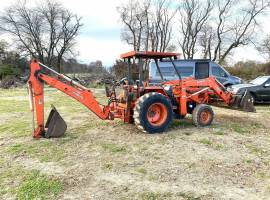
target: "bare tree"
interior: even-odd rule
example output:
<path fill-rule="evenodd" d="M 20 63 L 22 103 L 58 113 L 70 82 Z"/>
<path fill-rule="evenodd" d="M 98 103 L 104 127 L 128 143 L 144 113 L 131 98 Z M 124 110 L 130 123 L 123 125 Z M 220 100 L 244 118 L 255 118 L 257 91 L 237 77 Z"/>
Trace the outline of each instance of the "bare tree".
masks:
<path fill-rule="evenodd" d="M 244 14 L 243 14 L 241 19 L 237 19 L 235 23 L 230 27 L 229 28 L 228 32 L 230 32 L 232 37 L 231 38 L 231 39 L 226 47 L 224 47 L 224 51 L 219 55 L 219 62 L 223 62 L 228 54 L 234 49 L 240 46 L 247 45 L 250 41 L 254 32 L 255 27 L 258 25 L 256 21 L 258 15 L 262 13 L 265 9 L 269 7 L 270 3 L 269 1 L 259 0 L 249 0 L 249 4 L 246 9 L 243 9 Z"/>
<path fill-rule="evenodd" d="M 124 26 L 122 32 L 122 38 L 127 44 L 132 45 L 134 50 L 138 51 L 143 50 L 160 51 L 162 52 L 169 49 L 172 49 L 172 27 L 173 19 L 175 15 L 176 11 L 170 8 L 171 2 L 170 0 L 145 0 L 141 1 L 131 1 L 117 8 L 120 15 L 120 19 Z"/>
<path fill-rule="evenodd" d="M 171 45 L 172 39 L 172 26 L 175 14 L 176 14 L 177 9 L 172 9 L 171 6 L 171 1 L 163 0 L 159 0 L 155 2 L 154 7 L 154 12 L 152 16 L 152 25 L 148 29 L 152 30 L 150 36 L 151 45 L 150 47 L 152 51 L 158 51 L 163 52 L 169 49 L 173 49 L 174 48 L 172 44 Z"/>
<path fill-rule="evenodd" d="M 148 13 L 148 7 L 144 7 L 143 11 L 142 9 L 141 9 L 139 1 L 134 1 L 130 0 L 128 3 L 122 6 L 117 8 L 117 9 L 120 14 L 121 21 L 123 22 L 124 26 L 121 37 L 126 43 L 133 46 L 134 51 L 138 51 L 141 49 L 141 45 L 143 30 L 143 28 L 145 20 L 145 13 Z"/>
<path fill-rule="evenodd" d="M 236 0 L 218 0 L 216 6 L 217 20 L 209 20 L 208 24 L 212 24 L 204 29 L 209 33 L 203 34 L 204 36 L 200 42 L 200 46 L 202 47 L 204 51 L 207 51 L 206 55 L 211 59 L 220 63 L 223 63 L 228 56 L 232 53 L 234 49 L 241 46 L 248 45 L 252 40 L 253 36 L 255 32 L 255 28 L 259 25 L 257 22 L 257 17 L 265 11 L 270 5 L 269 1 L 261 0 L 250 0 L 246 1 Z M 206 41 L 208 41 L 207 45 L 211 44 L 211 46 L 205 47 Z M 212 30 L 215 30 L 213 34 Z"/>
<path fill-rule="evenodd" d="M 270 35 L 267 35 L 262 41 L 259 45 L 260 46 L 256 46 L 257 50 L 261 53 L 262 56 L 268 60 L 270 60 Z"/>
<path fill-rule="evenodd" d="M 202 58 L 207 59 L 212 59 L 213 42 L 216 36 L 215 31 L 211 25 L 205 24 L 202 28 L 200 35 L 199 33 L 198 43 L 199 41 L 199 46 L 201 46 L 202 50 Z"/>
<path fill-rule="evenodd" d="M 197 0 L 184 0 L 182 4 L 179 9 L 180 15 L 181 15 L 180 22 L 180 28 L 181 38 L 179 42 L 179 44 L 183 53 L 184 58 L 191 59 L 193 58 L 195 53 L 196 53 L 196 49 L 198 37 L 203 27 L 207 21 L 213 8 L 213 5 L 210 0 L 207 0 L 206 4 L 207 5 L 203 6 L 201 1 Z"/>
<path fill-rule="evenodd" d="M 225 43 L 223 35 L 231 31 L 231 27 L 226 28 L 226 23 L 228 20 L 230 16 L 230 11 L 234 2 L 236 1 L 232 0 L 219 0 L 217 1 L 218 13 L 218 18 L 216 28 L 216 34 L 214 39 L 217 39 L 211 43 L 216 43 L 214 48 L 213 57 L 212 59 L 215 61 L 216 59 L 220 60 L 221 53 L 223 49 L 222 50 L 224 41 Z M 207 53 L 211 54 L 210 49 L 208 49 L 209 52 Z"/>
<path fill-rule="evenodd" d="M 24 53 L 33 57 L 37 57 L 40 61 L 50 65 L 53 63 L 56 64 L 57 70 L 60 71 L 61 62 L 65 55 L 72 52 L 72 48 L 75 43 L 75 39 L 81 26 L 81 18 L 64 8 L 62 4 L 49 0 L 47 0 L 32 8 L 27 7 L 26 3 L 20 1 L 16 4 L 7 8 L 0 18 L 0 30 L 1 30 L 13 36 L 19 50 Z"/>

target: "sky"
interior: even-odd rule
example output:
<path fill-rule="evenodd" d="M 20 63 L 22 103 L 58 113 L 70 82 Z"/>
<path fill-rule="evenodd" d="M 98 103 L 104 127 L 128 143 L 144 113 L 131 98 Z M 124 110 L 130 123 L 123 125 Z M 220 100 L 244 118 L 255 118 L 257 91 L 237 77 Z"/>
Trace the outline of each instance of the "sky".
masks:
<path fill-rule="evenodd" d="M 110 66 L 121 56 L 119 54 L 132 50 L 132 47 L 125 44 L 120 38 L 122 26 L 116 8 L 118 6 L 122 3 L 129 0 L 57 0 L 60 2 L 67 8 L 78 15 L 82 17 L 82 22 L 84 25 L 81 30 L 77 39 L 76 50 L 78 53 L 77 60 L 83 63 L 87 63 L 98 60 L 102 61 L 104 65 Z M 264 61 L 264 58 L 252 47 L 243 47 L 236 50 L 234 55 L 230 61 L 233 62 L 240 61 L 253 60 Z M 0 11 L 11 4 L 16 2 L 16 0 L 0 0 Z M 261 22 L 265 23 L 262 33 L 267 33 L 269 30 L 267 21 L 270 21 L 270 18 Z M 27 0 L 31 5 L 39 0 Z"/>

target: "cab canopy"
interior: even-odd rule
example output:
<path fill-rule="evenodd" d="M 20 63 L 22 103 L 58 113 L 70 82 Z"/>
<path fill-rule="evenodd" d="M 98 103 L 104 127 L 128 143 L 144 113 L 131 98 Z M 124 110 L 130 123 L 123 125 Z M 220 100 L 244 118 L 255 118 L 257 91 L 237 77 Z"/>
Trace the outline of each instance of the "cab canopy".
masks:
<path fill-rule="evenodd" d="M 144 51 L 132 51 L 120 55 L 121 58 L 125 60 L 123 61 L 128 61 L 128 84 L 130 85 L 132 81 L 131 80 L 131 70 L 132 66 L 131 63 L 131 59 L 154 59 L 155 63 L 156 63 L 157 69 L 160 75 L 161 79 L 162 80 L 163 80 L 163 76 L 160 69 L 159 65 L 158 60 L 162 60 L 163 58 L 167 58 L 171 61 L 177 75 L 178 75 L 179 79 L 181 79 L 181 75 L 179 73 L 176 69 L 176 67 L 173 61 L 173 59 L 177 59 L 177 56 L 181 55 L 177 53 L 166 52 L 162 52 Z M 140 65 L 139 63 L 139 85 L 143 87 L 143 80 L 144 76 L 143 67 L 143 61 Z"/>
<path fill-rule="evenodd" d="M 161 52 L 145 51 L 131 51 L 120 55 L 120 56 L 122 59 L 139 58 L 143 58 L 156 59 L 169 58 L 173 58 L 177 59 L 175 58 L 181 54 L 176 53 L 166 52 Z"/>

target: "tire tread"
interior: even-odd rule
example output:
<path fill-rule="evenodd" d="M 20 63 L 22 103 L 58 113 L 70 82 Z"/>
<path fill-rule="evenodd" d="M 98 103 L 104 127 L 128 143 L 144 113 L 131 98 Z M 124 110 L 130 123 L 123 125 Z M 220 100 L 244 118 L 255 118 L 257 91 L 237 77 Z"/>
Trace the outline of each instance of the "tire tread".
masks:
<path fill-rule="evenodd" d="M 163 95 L 159 93 L 155 92 L 151 92 L 144 95 L 139 98 L 134 109 L 134 114 L 133 114 L 135 125 L 136 125 L 138 129 L 143 130 L 143 132 L 153 133 L 165 131 L 168 127 L 172 120 L 172 115 L 173 115 L 171 102 Z M 166 126 L 160 129 L 161 130 L 155 129 L 156 130 L 150 128 L 145 125 L 146 123 L 143 122 L 142 116 L 142 112 L 144 108 L 144 106 L 147 100 L 151 99 L 149 98 L 158 98 L 162 99 L 162 101 L 166 100 L 169 106 L 169 112 L 168 110 L 169 115 L 168 124 L 166 124 Z"/>

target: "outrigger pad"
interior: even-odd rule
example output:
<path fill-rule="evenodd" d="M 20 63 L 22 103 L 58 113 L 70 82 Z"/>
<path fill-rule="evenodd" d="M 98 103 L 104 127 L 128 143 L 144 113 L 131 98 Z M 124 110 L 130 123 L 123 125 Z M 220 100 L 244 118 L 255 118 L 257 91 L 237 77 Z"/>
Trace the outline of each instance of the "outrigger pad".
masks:
<path fill-rule="evenodd" d="M 47 130 L 45 133 L 45 137 L 47 138 L 54 137 L 59 137 L 63 136 L 67 128 L 66 122 L 65 122 L 56 109 L 52 104 L 52 109 L 47 120 L 45 127 Z"/>
<path fill-rule="evenodd" d="M 236 108 L 237 109 L 239 109 L 246 112 L 256 112 L 256 108 L 255 110 L 253 99 L 249 91 L 247 90 L 246 90 L 243 95 L 244 96 L 238 97 L 236 97 L 232 106 Z"/>

